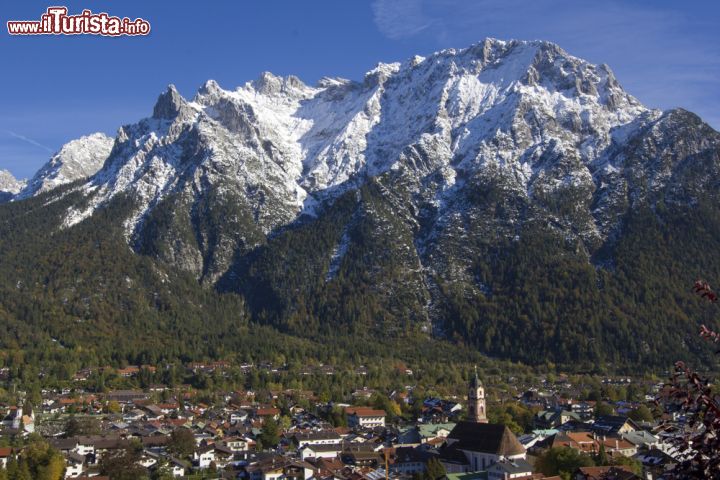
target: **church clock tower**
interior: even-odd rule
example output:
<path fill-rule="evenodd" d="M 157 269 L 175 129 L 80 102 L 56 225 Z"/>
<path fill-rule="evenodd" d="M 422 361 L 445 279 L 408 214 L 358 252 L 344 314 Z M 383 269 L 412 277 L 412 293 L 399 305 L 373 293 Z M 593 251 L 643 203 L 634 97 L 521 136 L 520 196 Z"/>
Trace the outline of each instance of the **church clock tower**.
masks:
<path fill-rule="evenodd" d="M 487 423 L 485 395 L 483 386 L 478 377 L 477 373 L 477 369 L 476 367 L 474 377 L 470 383 L 468 398 L 468 421 L 479 423 Z"/>

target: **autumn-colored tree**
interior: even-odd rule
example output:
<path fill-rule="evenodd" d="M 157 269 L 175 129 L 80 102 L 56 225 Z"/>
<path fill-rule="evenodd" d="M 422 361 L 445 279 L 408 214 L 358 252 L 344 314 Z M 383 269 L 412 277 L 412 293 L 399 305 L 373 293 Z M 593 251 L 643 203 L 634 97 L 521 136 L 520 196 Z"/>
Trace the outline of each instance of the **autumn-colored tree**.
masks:
<path fill-rule="evenodd" d="M 518 402 L 509 402 L 502 404 L 491 404 L 487 412 L 490 423 L 498 423 L 506 426 L 517 435 L 521 435 L 532 428 L 535 412 L 522 404 Z"/>
<path fill-rule="evenodd" d="M 535 469 L 548 476 L 559 475 L 563 477 L 569 477 L 578 467 L 594 466 L 594 460 L 589 456 L 581 453 L 571 448 L 565 447 L 554 447 L 547 450 L 536 459 Z"/>
<path fill-rule="evenodd" d="M 646 422 L 653 422 L 653 416 L 652 412 L 648 407 L 644 405 L 640 405 L 639 407 L 629 412 L 628 416 L 633 420 L 637 421 Z"/>
<path fill-rule="evenodd" d="M 40 438 L 34 438 L 32 442 L 28 445 L 22 453 L 23 457 L 27 462 L 27 465 L 33 479 L 42 480 L 62 480 L 65 467 L 65 460 L 61 453 L 50 446 L 48 442 Z"/>
<path fill-rule="evenodd" d="M 108 402 L 105 408 L 108 414 L 109 413 L 114 414 L 121 413 L 122 409 L 118 401 L 112 400 L 112 401 Z"/>
<path fill-rule="evenodd" d="M 380 394 L 376 392 L 371 399 L 371 405 L 374 407 L 385 411 L 391 419 L 392 419 L 401 415 L 401 409 L 398 403 L 390 399 L 385 395 Z"/>
<path fill-rule="evenodd" d="M 657 400 L 665 405 L 666 410 L 680 411 L 685 416 L 686 426 L 683 432 L 670 440 L 678 450 L 686 454 L 665 477 L 669 479 L 720 479 L 720 397 L 714 394 L 710 380 L 679 360 L 674 367 L 674 372 Z M 694 292 L 711 303 L 717 303 L 718 298 L 706 281 L 699 280 L 695 283 Z M 720 342 L 720 334 L 702 324 L 700 331 L 700 336 L 714 343 Z"/>
<path fill-rule="evenodd" d="M 643 468 L 642 467 L 642 463 L 635 459 L 630 457 L 620 455 L 612 459 L 611 464 L 615 466 L 625 466 L 629 467 L 636 475 L 641 476 Z"/>

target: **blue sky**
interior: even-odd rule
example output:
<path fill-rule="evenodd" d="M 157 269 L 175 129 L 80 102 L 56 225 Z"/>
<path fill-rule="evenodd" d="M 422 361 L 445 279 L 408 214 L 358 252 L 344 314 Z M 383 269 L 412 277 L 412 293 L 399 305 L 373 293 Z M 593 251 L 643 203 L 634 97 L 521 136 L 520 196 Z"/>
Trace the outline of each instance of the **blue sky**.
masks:
<path fill-rule="evenodd" d="M 681 106 L 697 113 L 718 130 L 720 123 L 720 1 L 617 0 L 591 1 L 577 0 L 389 0 L 359 1 L 315 0 L 215 0 L 211 2 L 149 0 L 42 2 L 26 0 L 3 2 L 1 10 L 0 54 L 4 65 L 0 81 L 0 166 L 20 177 L 30 177 L 64 142 L 99 130 L 113 135 L 118 127 L 149 115 L 157 95 L 171 82 L 186 96 L 191 96 L 205 80 L 212 78 L 228 89 L 258 77 L 265 69 L 281 75 L 294 74 L 311 84 L 325 75 L 359 79 L 379 61 L 392 62 L 450 47 L 464 47 L 486 37 L 553 40 L 570 53 L 596 63 L 608 63 L 624 87 L 648 106 L 665 108 Z M 72 14 L 85 9 L 133 18 L 142 17 L 150 21 L 153 31 L 148 37 L 9 37 L 4 25 L 7 20 L 38 19 L 49 5 L 66 4 Z"/>

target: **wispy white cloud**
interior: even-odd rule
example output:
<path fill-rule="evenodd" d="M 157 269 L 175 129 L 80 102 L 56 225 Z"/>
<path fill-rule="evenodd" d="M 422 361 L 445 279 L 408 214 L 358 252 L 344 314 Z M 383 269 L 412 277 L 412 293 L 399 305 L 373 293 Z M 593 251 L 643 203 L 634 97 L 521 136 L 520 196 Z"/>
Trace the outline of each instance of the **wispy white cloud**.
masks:
<path fill-rule="evenodd" d="M 375 24 L 384 35 L 392 39 L 400 39 L 414 36 L 428 29 L 433 22 L 423 12 L 422 2 L 419 0 L 380 0 L 373 2 L 372 6 Z"/>
<path fill-rule="evenodd" d="M 53 154 L 54 150 L 53 149 L 33 139 L 28 137 L 6 129 L 6 133 L 11 136 L 32 145 L 42 149 Z"/>

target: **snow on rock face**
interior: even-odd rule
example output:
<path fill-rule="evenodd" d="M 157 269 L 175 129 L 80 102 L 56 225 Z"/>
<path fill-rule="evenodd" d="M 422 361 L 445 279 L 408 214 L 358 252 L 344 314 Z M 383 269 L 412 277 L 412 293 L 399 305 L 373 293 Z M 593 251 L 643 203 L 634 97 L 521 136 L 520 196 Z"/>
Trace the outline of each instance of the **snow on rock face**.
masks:
<path fill-rule="evenodd" d="M 9 171 L 0 169 L 0 193 L 16 194 L 25 186 L 26 180 L 17 180 Z"/>
<path fill-rule="evenodd" d="M 4 203 L 12 200 L 15 195 L 25 186 L 26 182 L 25 180 L 18 181 L 8 170 L 0 170 L 0 203 Z"/>
<path fill-rule="evenodd" d="M 92 176 L 100 169 L 112 150 L 114 140 L 102 133 L 96 133 L 67 143 L 40 169 L 19 193 L 15 199 L 21 200 L 53 189 L 59 186 Z"/>
<path fill-rule="evenodd" d="M 368 177 L 401 168 L 420 179 L 439 172 L 441 180 L 433 201 L 440 205 L 462 177 L 497 175 L 509 181 L 509 187 L 529 197 L 573 186 L 591 196 L 594 182 L 605 174 L 596 167 L 618 136 L 612 133 L 654 115 L 620 87 L 608 67 L 592 65 L 570 55 L 552 43 L 485 40 L 466 49 L 441 51 L 425 58 L 416 57 L 404 63 L 380 64 L 360 82 L 326 77 L 312 88 L 291 75 L 285 78 L 266 73 L 234 90 L 224 90 L 211 79 L 187 102 L 172 85 L 159 98 L 152 117 L 120 129 L 114 151 L 102 170 L 84 186 L 91 207 L 69 213 L 66 226 L 79 222 L 119 193 L 131 191 L 139 206 L 125 225 L 130 238 L 149 211 L 172 192 L 195 198 L 210 187 L 248 199 L 257 223 L 265 233 L 296 218 L 301 212 L 312 213 L 312 206 L 319 200 L 360 184 Z"/>

